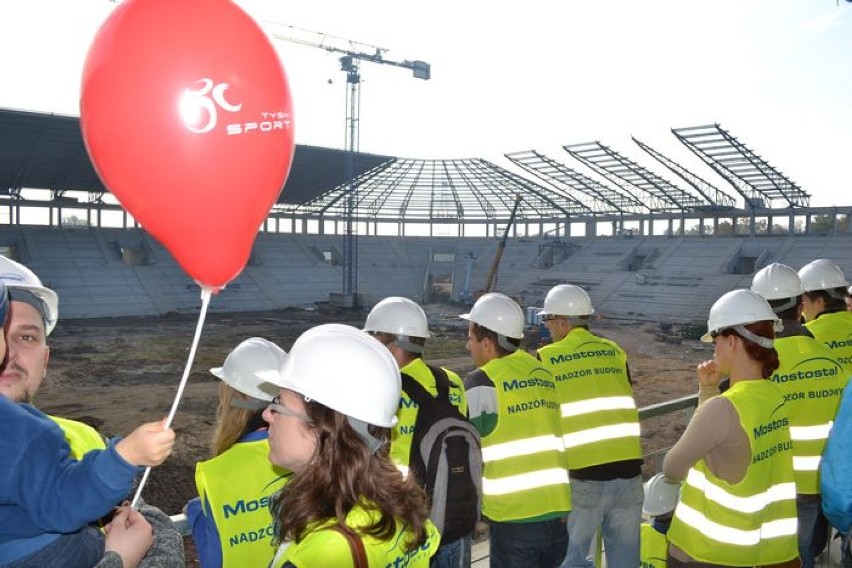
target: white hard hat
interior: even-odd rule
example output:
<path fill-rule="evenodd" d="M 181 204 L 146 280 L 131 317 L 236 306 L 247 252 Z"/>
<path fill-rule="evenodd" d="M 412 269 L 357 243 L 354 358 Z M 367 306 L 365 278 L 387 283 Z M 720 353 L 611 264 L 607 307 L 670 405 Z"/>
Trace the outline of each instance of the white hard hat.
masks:
<path fill-rule="evenodd" d="M 550 289 L 544 301 L 544 308 L 538 312 L 542 315 L 585 316 L 593 314 L 594 311 L 591 300 L 587 292 L 582 288 L 578 286 L 566 284 L 560 284 Z"/>
<path fill-rule="evenodd" d="M 352 418 L 382 427 L 393 427 L 397 422 L 396 413 L 401 395 L 401 379 L 397 364 L 389 350 L 365 332 L 350 326 L 339 324 L 325 324 L 310 329 L 301 335 L 294 343 L 282 367 L 273 371 L 260 371 L 258 377 L 279 387 L 291 390 Z"/>
<path fill-rule="evenodd" d="M 256 336 L 245 340 L 235 347 L 227 356 L 222 367 L 209 369 L 212 374 L 243 394 L 259 400 L 270 401 L 277 395 L 277 389 L 269 383 L 258 378 L 255 373 L 266 370 L 277 370 L 282 367 L 287 356 L 285 351 L 271 341 Z"/>
<path fill-rule="evenodd" d="M 756 273 L 752 281 L 751 290 L 767 300 L 787 299 L 799 296 L 804 293 L 801 280 L 798 273 L 792 268 L 786 265 L 778 263 L 772 263 Z"/>
<path fill-rule="evenodd" d="M 518 304 L 507 296 L 501 293 L 487 293 L 480 297 L 475 303 L 469 313 L 460 315 L 461 319 L 468 320 L 499 334 L 507 337 L 519 339 L 523 338 L 524 320 L 523 312 Z"/>
<path fill-rule="evenodd" d="M 681 484 L 668 480 L 663 473 L 658 473 L 644 483 L 643 487 L 644 491 L 643 512 L 647 515 L 656 517 L 670 513 L 676 508 L 678 502 L 681 489 Z"/>
<path fill-rule="evenodd" d="M 394 296 L 383 299 L 372 308 L 367 317 L 364 327 L 364 331 L 371 332 L 381 332 L 401 336 L 425 338 L 429 337 L 427 317 L 422 308 L 415 302 L 407 298 Z"/>
<path fill-rule="evenodd" d="M 56 325 L 58 317 L 58 298 L 57 293 L 43 286 L 41 280 L 30 269 L 19 263 L 4 256 L 0 256 L 0 280 L 3 280 L 10 294 L 10 299 L 15 301 L 15 290 L 27 291 L 41 303 L 42 309 L 38 309 L 44 317 L 46 335 L 50 335 Z"/>
<path fill-rule="evenodd" d="M 772 347 L 772 339 L 759 337 L 745 329 L 743 326 L 762 321 L 771 321 L 777 327 L 780 322 L 767 301 L 755 292 L 745 289 L 737 289 L 722 295 L 712 306 L 709 315 L 707 325 L 708 331 L 701 337 L 701 341 L 708 343 L 714 341 L 712 335 L 729 328 L 735 328 L 739 334 L 756 343 L 768 348 Z"/>
<path fill-rule="evenodd" d="M 836 262 L 828 259 L 816 259 L 800 269 L 798 273 L 801 279 L 802 285 L 806 292 L 821 290 L 828 290 L 841 287 L 846 287 L 848 283 L 842 270 Z"/>

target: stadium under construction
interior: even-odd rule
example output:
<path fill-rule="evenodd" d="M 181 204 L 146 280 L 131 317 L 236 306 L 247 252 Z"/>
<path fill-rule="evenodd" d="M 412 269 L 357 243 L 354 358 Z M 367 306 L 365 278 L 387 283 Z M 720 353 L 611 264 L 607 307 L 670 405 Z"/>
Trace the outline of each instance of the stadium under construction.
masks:
<path fill-rule="evenodd" d="M 645 156 L 654 169 L 598 141 L 565 145 L 561 154 L 548 155 L 533 149 L 505 154 L 501 164 L 479 158 L 441 160 L 358 154 L 355 180 L 346 178 L 345 151 L 297 145 L 293 166 L 281 196 L 261 228 L 246 269 L 210 305 L 214 311 L 268 310 L 340 300 L 347 277 L 354 282 L 349 300 L 366 306 L 388 295 L 403 295 L 424 303 L 465 301 L 483 287 L 502 237 L 507 237 L 497 289 L 518 299 L 523 307 L 540 305 L 549 287 L 562 282 L 584 286 L 605 318 L 701 323 L 714 299 L 729 289 L 750 285 L 752 274 L 770 262 L 781 262 L 797 268 L 817 257 L 831 258 L 852 274 L 852 206 L 811 207 L 809 194 L 720 124 L 671 129 L 671 134 L 726 185 L 706 181 L 707 174 L 690 170 L 637 138 L 631 151 Z M 0 252 L 32 267 L 62 298 L 62 319 L 190 312 L 199 309 L 198 288 L 171 258 L 121 207 L 99 180 L 84 146 L 77 118 L 0 109 Z"/>

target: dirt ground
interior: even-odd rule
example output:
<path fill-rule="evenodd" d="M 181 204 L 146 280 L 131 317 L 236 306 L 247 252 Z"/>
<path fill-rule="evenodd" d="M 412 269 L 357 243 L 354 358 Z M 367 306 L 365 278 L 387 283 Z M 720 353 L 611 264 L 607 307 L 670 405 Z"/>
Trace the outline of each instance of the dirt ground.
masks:
<path fill-rule="evenodd" d="M 127 434 L 139 424 L 167 416 L 187 359 L 198 316 L 190 315 L 170 315 L 161 317 L 61 321 L 50 338 L 51 354 L 48 375 L 35 403 L 45 412 L 89 423 L 107 436 Z M 216 410 L 218 381 L 207 370 L 220 365 L 231 348 L 249 336 L 266 337 L 288 350 L 297 336 L 311 326 L 332 321 L 362 326 L 365 313 L 353 310 L 336 310 L 321 306 L 314 310 L 293 309 L 274 312 L 208 315 L 188 384 L 173 425 L 178 437 L 175 451 L 165 464 L 153 471 L 143 494 L 145 500 L 170 514 L 178 513 L 189 499 L 195 496 L 194 463 L 208 457 Z M 639 407 L 696 392 L 694 369 L 697 362 L 711 355 L 711 348 L 696 341 L 662 335 L 658 323 L 617 322 L 600 319 L 592 325 L 593 331 L 617 342 L 627 351 Z M 459 372 L 463 376 L 474 367 L 465 349 L 466 326 L 456 316 L 464 310 L 457 306 L 426 306 L 426 311 L 434 322 L 435 336 L 427 345 L 426 358 Z M 681 412 L 642 422 L 645 453 L 671 446 L 683 431 L 685 422 Z M 654 472 L 654 459 L 647 459 L 644 472 L 648 476 Z M 190 545 L 187 554 L 187 566 L 197 565 Z"/>

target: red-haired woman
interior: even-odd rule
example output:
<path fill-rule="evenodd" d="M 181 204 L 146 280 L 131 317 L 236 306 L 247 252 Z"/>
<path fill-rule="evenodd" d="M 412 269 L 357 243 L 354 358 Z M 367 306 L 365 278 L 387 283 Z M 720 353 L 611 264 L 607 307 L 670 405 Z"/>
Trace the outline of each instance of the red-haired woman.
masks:
<path fill-rule="evenodd" d="M 796 500 L 789 426 L 782 392 L 768 379 L 780 364 L 773 343 L 777 318 L 764 298 L 749 290 L 735 290 L 724 295 L 712 306 L 708 320 L 708 332 L 701 340 L 715 343 L 714 358 L 698 365 L 699 407 L 683 436 L 666 457 L 663 468 L 668 479 L 683 482 L 683 491 L 668 534 L 670 543 L 668 568 L 689 568 L 726 566 L 749 567 L 798 567 Z M 729 376 L 731 388 L 716 397 L 719 379 Z"/>

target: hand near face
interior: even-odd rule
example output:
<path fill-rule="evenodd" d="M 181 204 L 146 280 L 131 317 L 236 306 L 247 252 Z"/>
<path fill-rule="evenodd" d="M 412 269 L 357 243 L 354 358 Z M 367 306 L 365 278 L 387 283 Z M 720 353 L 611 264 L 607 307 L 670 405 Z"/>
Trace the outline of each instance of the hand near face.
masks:
<path fill-rule="evenodd" d="M 697 372 L 699 387 L 717 387 L 721 379 L 721 374 L 715 360 L 711 359 L 701 362 L 697 367 Z"/>

